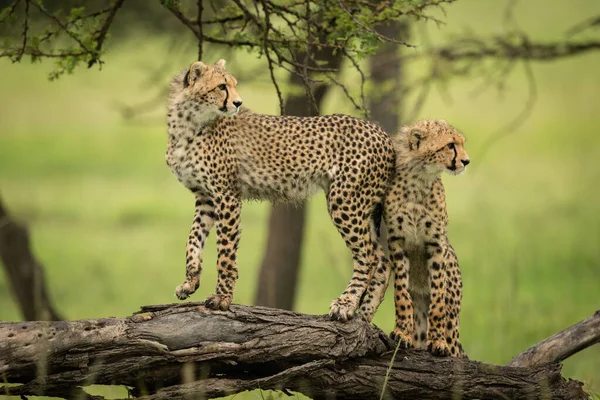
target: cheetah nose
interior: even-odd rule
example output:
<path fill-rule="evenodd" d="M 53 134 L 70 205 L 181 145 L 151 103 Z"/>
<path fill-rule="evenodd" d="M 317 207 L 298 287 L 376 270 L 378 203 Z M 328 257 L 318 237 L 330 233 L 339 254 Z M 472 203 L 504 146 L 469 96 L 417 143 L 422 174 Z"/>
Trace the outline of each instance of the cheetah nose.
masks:
<path fill-rule="evenodd" d="M 466 160 L 462 160 L 463 165 L 466 167 L 470 162 L 470 160 L 468 159 L 464 159 Z"/>
<path fill-rule="evenodd" d="M 238 109 L 242 104 L 242 101 L 240 100 L 235 100 L 237 101 L 233 101 L 234 107 L 235 105 Z"/>

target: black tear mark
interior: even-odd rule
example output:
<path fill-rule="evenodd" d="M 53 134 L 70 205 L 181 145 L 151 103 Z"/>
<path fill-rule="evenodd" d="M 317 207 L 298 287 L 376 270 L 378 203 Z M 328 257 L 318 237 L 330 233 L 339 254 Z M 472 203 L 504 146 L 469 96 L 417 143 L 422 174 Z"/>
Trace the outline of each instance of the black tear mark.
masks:
<path fill-rule="evenodd" d="M 183 87 L 186 88 L 189 86 L 189 81 L 188 81 L 190 73 L 190 69 L 189 68 L 184 77 Z"/>
<path fill-rule="evenodd" d="M 227 112 L 227 105 L 229 93 L 226 85 L 225 88 L 226 96 L 221 109 L 222 112 Z"/>
<path fill-rule="evenodd" d="M 456 170 L 456 164 L 457 154 L 456 147 L 453 147 L 453 152 L 454 154 L 450 168 L 452 170 Z"/>

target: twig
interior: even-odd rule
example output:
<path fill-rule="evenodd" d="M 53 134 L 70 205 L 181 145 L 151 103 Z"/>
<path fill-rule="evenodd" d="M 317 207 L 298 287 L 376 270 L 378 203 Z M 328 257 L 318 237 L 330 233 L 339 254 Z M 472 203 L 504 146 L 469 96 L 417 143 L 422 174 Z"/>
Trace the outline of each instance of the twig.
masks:
<path fill-rule="evenodd" d="M 309 100 L 308 105 L 309 111 L 309 115 L 312 115 L 313 111 L 317 116 L 319 113 L 319 107 L 316 100 L 312 89 L 310 84 L 308 80 L 308 68 L 309 60 L 311 59 L 310 54 L 313 48 L 309 46 L 306 50 L 303 61 L 303 67 L 301 75 L 306 95 Z M 312 35 L 311 28 L 312 16 L 311 9 L 309 0 L 306 3 L 305 19 L 307 22 L 307 41 L 311 43 Z"/>
<path fill-rule="evenodd" d="M 22 32 L 23 37 L 21 50 L 19 55 L 16 60 L 17 62 L 20 61 L 25 51 L 27 45 L 28 31 L 29 25 L 28 27 L 29 17 L 29 0 L 25 0 L 25 16 L 23 24 L 23 34 Z"/>
<path fill-rule="evenodd" d="M 269 49 L 268 40 L 268 31 L 266 28 L 264 31 L 264 43 L 263 45 L 264 53 L 267 59 L 270 76 L 276 92 L 278 98 L 280 110 L 280 114 L 283 115 L 285 114 L 285 109 L 284 100 L 274 72 L 274 66 L 273 68 L 274 63 L 271 56 Z M 269 21 L 268 18 L 268 14 L 266 14 L 267 23 L 268 25 Z"/>
<path fill-rule="evenodd" d="M 583 31 L 592 27 L 600 27 L 600 15 L 598 15 L 577 24 L 567 30 L 566 35 L 567 37 L 575 35 L 582 32 Z"/>
<path fill-rule="evenodd" d="M 363 113 L 365 118 L 369 120 L 369 110 L 366 104 L 364 89 L 366 83 L 366 79 L 365 75 L 360 67 L 359 63 L 352 56 L 346 52 L 344 52 L 346 56 L 350 61 L 356 70 L 359 74 L 361 79 L 360 88 L 360 92 L 361 104 L 360 109 Z"/>
<path fill-rule="evenodd" d="M 338 3 L 341 9 L 359 26 L 367 32 L 373 35 L 382 41 L 396 43 L 407 47 L 411 47 L 416 48 L 416 46 L 408 43 L 384 36 L 373 29 L 366 26 L 351 13 L 344 5 L 342 0 L 338 0 Z"/>
<path fill-rule="evenodd" d="M 197 3 L 198 10 L 197 13 L 198 39 L 198 61 L 201 61 L 203 57 L 203 48 L 204 40 L 203 25 L 202 21 L 203 9 L 203 0 L 198 0 Z"/>
<path fill-rule="evenodd" d="M 67 27 L 60 19 L 53 15 L 44 8 L 42 2 L 33 2 L 34 6 L 38 8 L 44 15 L 53 21 L 69 36 L 75 41 L 79 44 L 80 48 L 86 51 L 84 54 L 94 54 L 94 52 L 87 47 L 76 34 Z M 29 0 L 26 0 L 27 4 L 29 4 Z"/>
<path fill-rule="evenodd" d="M 112 10 L 112 6 L 107 8 L 99 11 L 89 13 L 89 14 L 79 16 L 70 20 L 65 23 L 65 27 L 69 27 L 80 21 L 87 20 L 85 19 L 95 18 L 107 13 Z M 40 37 L 39 42 L 41 43 L 46 41 L 55 35 L 61 32 L 59 28 L 58 30 L 50 31 Z"/>
<path fill-rule="evenodd" d="M 53 58 L 79 57 L 89 53 L 85 51 L 70 51 L 48 52 L 29 48 L 25 50 L 25 54 L 30 55 L 41 57 Z M 8 49 L 0 52 L 0 58 L 5 57 L 14 57 L 20 54 L 20 48 L 18 49 Z"/>
<path fill-rule="evenodd" d="M 13 15 L 16 8 L 20 2 L 22 0 L 15 0 L 11 5 L 7 6 L 7 10 L 8 8 L 9 10 L 5 17 L 7 19 Z M 1 22 L 5 21 L 3 20 L 5 19 L 1 20 L 0 21 Z"/>
<path fill-rule="evenodd" d="M 244 19 L 244 15 L 239 15 L 232 17 L 218 18 L 210 20 L 203 20 L 202 19 L 201 24 L 211 25 L 209 24 L 223 24 L 228 22 L 232 22 L 239 21 Z M 198 18 L 197 23 L 200 23 L 200 18 Z"/>
<path fill-rule="evenodd" d="M 101 63 L 100 57 L 100 53 L 110 27 L 118 10 L 121 8 L 125 1 L 126 0 L 116 0 L 110 10 L 104 23 L 98 33 L 95 37 L 96 45 L 96 49 L 95 53 L 92 58 L 88 63 L 88 68 L 90 68 L 97 62 Z"/>

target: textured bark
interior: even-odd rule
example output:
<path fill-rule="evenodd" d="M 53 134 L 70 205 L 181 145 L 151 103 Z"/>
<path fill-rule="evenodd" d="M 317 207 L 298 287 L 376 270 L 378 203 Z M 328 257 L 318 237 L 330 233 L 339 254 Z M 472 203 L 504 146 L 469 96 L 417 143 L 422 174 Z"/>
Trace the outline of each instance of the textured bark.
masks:
<path fill-rule="evenodd" d="M 273 204 L 269 221 L 269 227 L 267 243 L 263 260 L 254 304 L 289 310 L 293 309 L 300 264 L 306 211 L 306 202 L 294 205 L 284 204 Z M 313 90 L 313 95 L 316 107 L 312 107 L 307 94 L 291 95 L 285 100 L 285 114 L 295 116 L 315 116 L 319 114 L 318 110 L 321 106 L 328 89 L 327 85 L 319 84 Z M 337 69 L 340 65 L 341 59 L 341 53 L 334 54 L 330 47 L 315 51 L 315 59 L 326 63 L 327 68 Z M 290 84 L 301 87 L 303 82 L 300 76 L 291 74 Z M 305 55 L 300 55 L 295 58 L 301 60 Z"/>
<path fill-rule="evenodd" d="M 0 323 L 0 374 L 5 382 L 24 385 L 0 388 L 0 393 L 8 392 L 13 395 L 48 395 L 69 398 L 81 393 L 80 387 L 92 384 L 114 384 L 132 386 L 132 394 L 147 399 L 183 399 L 190 394 L 217 397 L 257 388 L 299 391 L 316 399 L 379 399 L 392 355 L 393 344 L 383 332 L 363 321 L 334 322 L 323 316 L 313 316 L 262 307 L 233 306 L 229 312 L 209 311 L 200 302 L 144 307 L 141 313 L 130 317 L 59 322 Z M 437 358 L 424 351 L 400 351 L 390 371 L 384 398 L 433 399 L 504 399 L 528 398 L 577 399 L 586 397 L 579 382 L 561 378 L 559 364 L 546 364 L 529 368 L 503 367 L 450 358 Z"/>
<path fill-rule="evenodd" d="M 597 310 L 594 315 L 554 335 L 531 347 L 510 361 L 509 366 L 522 367 L 526 367 L 551 362 L 559 362 L 584 349 L 600 342 L 600 310 Z"/>
<path fill-rule="evenodd" d="M 31 251 L 28 231 L 25 226 L 20 224 L 10 217 L 0 198 L 0 258 L 11 287 L 23 316 L 27 320 L 61 320 L 62 318 L 54 308 L 50 300 L 46 286 L 43 266 L 33 255 Z"/>

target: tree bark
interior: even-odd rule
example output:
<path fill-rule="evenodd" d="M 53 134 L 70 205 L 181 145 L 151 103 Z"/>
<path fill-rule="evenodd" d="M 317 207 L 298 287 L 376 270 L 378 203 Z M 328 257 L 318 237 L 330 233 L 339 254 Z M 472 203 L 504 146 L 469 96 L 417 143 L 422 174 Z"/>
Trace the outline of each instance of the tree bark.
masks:
<path fill-rule="evenodd" d="M 6 383 L 21 383 L 21 386 L 0 387 L 0 392 L 15 395 L 48 395 L 66 398 L 82 394 L 81 388 L 94 383 L 132 386 L 131 394 L 146 399 L 182 399 L 191 394 L 212 398 L 258 388 L 300 392 L 317 399 L 378 399 L 385 385 L 385 398 L 434 399 L 511 399 L 528 398 L 577 399 L 586 397 L 580 382 L 563 379 L 560 374 L 560 364 L 552 363 L 523 368 L 497 366 L 461 359 L 435 357 L 425 351 L 400 349 L 390 370 L 394 343 L 382 332 L 364 321 L 354 320 L 343 323 L 331 321 L 326 316 L 313 316 L 275 309 L 234 305 L 226 312 L 208 310 L 200 303 L 147 306 L 131 317 L 59 322 L 0 323 L 0 373 Z M 384 382 L 389 369 L 389 379 Z"/>
<path fill-rule="evenodd" d="M 295 205 L 285 204 L 273 204 L 269 221 L 268 238 L 259 278 L 254 304 L 289 310 L 293 309 L 301 258 L 306 209 L 306 202 Z M 285 102 L 285 114 L 295 116 L 315 116 L 319 114 L 319 109 L 328 90 L 328 85 L 320 84 L 313 89 L 313 96 L 317 107 L 311 107 L 308 94 L 298 95 L 290 95 Z M 325 48 L 314 52 L 315 59 L 326 63 L 327 68 L 338 69 L 341 62 L 341 52 L 334 53 L 331 48 Z M 292 85 L 301 87 L 303 83 L 301 77 L 297 75 L 291 75 L 290 81 Z M 302 60 L 305 55 L 299 55 L 296 59 Z"/>
<path fill-rule="evenodd" d="M 0 259 L 2 263 L 11 287 L 23 316 L 27 320 L 59 320 L 63 319 L 54 308 L 50 300 L 46 286 L 44 270 L 42 265 L 33 255 L 31 251 L 28 231 L 25 226 L 20 224 L 10 217 L 0 197 Z"/>

